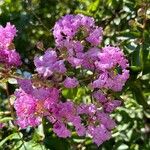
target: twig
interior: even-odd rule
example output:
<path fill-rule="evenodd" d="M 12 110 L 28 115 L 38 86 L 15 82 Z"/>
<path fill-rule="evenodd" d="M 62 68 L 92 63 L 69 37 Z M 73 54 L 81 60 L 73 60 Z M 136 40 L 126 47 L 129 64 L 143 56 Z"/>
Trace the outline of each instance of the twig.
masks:
<path fill-rule="evenodd" d="M 9 96 L 8 83 L 6 83 L 6 91 L 8 99 L 8 101 L 10 108 L 11 115 L 14 120 L 15 120 L 15 116 L 12 104 L 11 103 Z"/>

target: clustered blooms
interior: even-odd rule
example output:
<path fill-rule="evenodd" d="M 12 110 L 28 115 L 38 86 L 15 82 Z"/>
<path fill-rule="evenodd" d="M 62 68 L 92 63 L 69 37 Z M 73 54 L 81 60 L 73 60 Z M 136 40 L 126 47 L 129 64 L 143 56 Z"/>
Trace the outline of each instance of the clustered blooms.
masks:
<path fill-rule="evenodd" d="M 34 61 L 36 68 L 36 69 L 39 74 L 44 76 L 45 77 L 49 77 L 54 73 L 62 73 L 62 74 L 66 72 L 66 69 L 64 64 L 64 60 L 58 60 L 56 51 L 55 51 L 52 49 L 48 49 L 43 56 L 37 57 L 35 57 Z"/>
<path fill-rule="evenodd" d="M 80 14 L 78 15 L 67 15 L 63 17 L 59 20 L 55 24 L 53 33 L 56 40 L 56 45 L 60 47 L 65 46 L 63 45 L 69 44 L 69 45 L 73 44 L 73 47 L 71 48 L 75 48 L 77 50 L 82 51 L 82 44 L 79 42 L 84 39 L 92 45 L 95 46 L 97 46 L 101 43 L 102 39 L 102 28 L 95 25 L 94 19 L 90 17 L 88 17 Z M 72 41 L 71 43 L 69 42 Z M 81 45 L 81 50 L 80 48 Z M 76 39 L 77 37 L 77 41 Z"/>
<path fill-rule="evenodd" d="M 110 46 L 109 46 L 102 48 L 101 54 L 100 52 L 98 55 L 98 61 L 95 62 L 95 65 L 98 70 L 102 72 L 98 75 L 98 79 L 93 82 L 92 85 L 95 88 L 101 88 L 103 87 L 114 90 L 115 91 L 121 91 L 126 81 L 129 77 L 129 72 L 126 68 L 128 67 L 128 61 L 124 58 L 124 54 L 123 53 L 119 48 Z"/>
<path fill-rule="evenodd" d="M 52 89 L 46 88 L 35 88 L 32 84 L 30 80 L 24 79 L 26 80 L 18 80 L 19 86 L 20 84 L 20 89 L 18 89 L 15 93 L 16 99 L 17 99 L 14 104 L 14 109 L 15 107 L 16 111 L 18 117 L 17 122 L 21 128 L 25 128 L 30 125 L 31 126 L 36 126 L 40 124 L 43 116 L 50 116 L 50 112 L 48 110 L 51 106 L 52 104 L 57 102 L 59 97 L 59 90 L 55 88 L 50 88 Z"/>
<path fill-rule="evenodd" d="M 37 85 L 36 81 L 31 79 L 22 79 L 18 80 L 19 88 L 15 93 L 16 99 L 14 105 L 16 111 L 17 117 L 16 123 L 22 128 L 38 126 L 41 122 L 43 117 L 46 117 L 49 122 L 53 125 L 53 132 L 58 136 L 64 138 L 71 137 L 71 131 L 74 129 L 79 136 L 87 136 L 92 138 L 94 142 L 98 145 L 111 138 L 111 132 L 116 125 L 115 121 L 111 118 L 111 114 L 117 107 L 121 105 L 120 101 L 115 99 L 111 94 L 111 91 L 118 92 L 116 91 L 121 91 L 126 82 L 129 77 L 129 71 L 127 70 L 128 62 L 123 53 L 118 47 L 108 46 L 101 48 L 100 47 L 103 32 L 101 27 L 96 26 L 93 18 L 82 15 L 66 15 L 57 21 L 53 29 L 53 33 L 55 40 L 56 47 L 47 49 L 43 55 L 35 57 L 34 62 L 38 74 L 41 79 L 40 83 L 44 81 L 55 83 L 50 86 Z M 91 98 L 91 103 L 84 103 L 76 104 L 70 99 L 64 99 L 63 94 L 63 90 L 75 88 L 81 86 L 87 88 Z M 16 34 L 14 26 L 11 26 L 10 39 L 3 44 L 1 49 L 8 49 L 4 45 L 9 45 L 14 37 L 15 36 L 11 36 Z M 2 57 L 1 53 L 0 57 Z"/>
<path fill-rule="evenodd" d="M 26 79 L 24 80 L 18 80 L 20 87 L 15 93 L 16 99 L 14 105 L 18 118 L 16 122 L 21 128 L 25 128 L 29 126 L 33 127 L 38 125 L 42 122 L 42 117 L 46 117 L 53 125 L 53 131 L 60 137 L 66 138 L 71 136 L 71 132 L 68 127 L 68 123 L 70 123 L 74 126 L 77 133 L 80 136 L 88 135 L 92 137 L 94 142 L 98 145 L 102 144 L 106 140 L 110 139 L 111 135 L 111 130 L 116 126 L 115 122 L 111 119 L 109 115 L 114 109 L 120 105 L 120 101 L 116 100 L 111 100 L 105 97 L 102 93 L 98 91 L 93 93 L 93 97 L 96 101 L 98 105 L 101 105 L 100 110 L 97 105 L 91 104 L 84 104 L 76 105 L 70 100 L 63 102 L 60 101 L 60 91 L 55 88 L 40 88 L 34 87 L 30 79 Z"/>
<path fill-rule="evenodd" d="M 63 83 L 66 88 L 76 88 L 74 87 L 78 86 L 79 82 L 78 81 L 74 76 L 73 78 L 67 77 L 64 81 L 64 83 Z"/>
<path fill-rule="evenodd" d="M 11 66 L 17 66 L 21 65 L 21 62 L 19 53 L 17 53 L 14 47 L 12 41 L 13 43 L 13 40 L 16 35 L 17 30 L 16 30 L 15 26 L 10 24 L 11 23 L 7 23 L 6 27 L 4 27 L 0 26 L 0 37 L 1 35 L 0 42 L 0 63 L 2 63 L 10 67 Z"/>
<path fill-rule="evenodd" d="M 56 44 L 62 55 L 65 55 L 66 59 L 73 67 L 77 67 L 81 65 L 86 68 L 86 67 L 90 67 L 89 68 L 93 65 L 91 62 L 95 57 L 89 54 L 93 53 L 93 51 L 97 53 L 97 49 L 98 50 L 95 46 L 97 46 L 101 43 L 102 39 L 102 34 L 103 32 L 101 27 L 96 26 L 93 18 L 82 15 L 66 15 L 55 24 L 53 33 L 56 43 Z M 90 44 L 90 48 L 93 47 L 90 51 L 88 44 L 89 46 Z M 89 59 L 88 61 L 88 57 L 90 57 Z M 85 61 L 86 58 L 86 63 Z"/>

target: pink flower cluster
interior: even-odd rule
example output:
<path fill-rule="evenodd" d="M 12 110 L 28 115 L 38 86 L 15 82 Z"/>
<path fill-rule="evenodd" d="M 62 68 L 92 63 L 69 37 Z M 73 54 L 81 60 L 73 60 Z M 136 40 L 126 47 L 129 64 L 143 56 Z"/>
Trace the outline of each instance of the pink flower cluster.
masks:
<path fill-rule="evenodd" d="M 103 32 L 101 27 L 96 26 L 93 18 L 82 15 L 78 14 L 80 15 L 67 15 L 63 17 L 55 24 L 53 34 L 55 38 L 56 44 L 62 55 L 65 55 L 66 58 L 73 67 L 75 67 L 79 66 L 83 64 L 84 67 L 87 66 L 89 62 L 84 62 L 84 59 L 88 59 L 87 58 L 90 54 L 89 48 L 97 46 L 101 43 L 102 39 L 102 34 Z M 86 53 L 84 52 L 89 51 Z M 96 50 L 91 50 L 94 51 Z"/>
<path fill-rule="evenodd" d="M 113 111 L 116 107 L 120 105 L 120 101 L 116 100 L 112 101 L 108 99 L 101 93 L 97 91 L 93 94 L 93 98 L 98 102 L 98 105 L 102 105 L 98 108 L 95 104 L 85 104 L 75 105 L 70 99 L 66 102 L 60 102 L 60 91 L 55 88 L 38 88 L 33 86 L 30 79 L 18 80 L 20 87 L 15 93 L 16 99 L 14 105 L 18 118 L 16 122 L 21 128 L 25 128 L 29 126 L 35 127 L 41 123 L 42 117 L 46 117 L 53 125 L 53 131 L 60 137 L 66 138 L 71 136 L 71 132 L 69 129 L 69 122 L 74 126 L 76 131 L 79 136 L 83 136 L 87 135 L 92 137 L 94 142 L 98 145 L 102 144 L 106 140 L 110 139 L 111 135 L 111 129 L 115 128 L 115 123 L 108 114 Z"/>
<path fill-rule="evenodd" d="M 48 49 L 43 56 L 37 57 L 35 57 L 34 61 L 35 67 L 36 65 L 36 69 L 39 74 L 45 76 L 43 77 L 48 77 L 52 76 L 53 73 L 60 73 L 64 74 L 66 71 L 65 65 L 64 64 L 64 60 L 60 60 L 58 59 L 56 51 L 52 49 Z"/>
<path fill-rule="evenodd" d="M 108 46 L 103 48 L 102 48 L 101 52 L 97 55 L 98 59 L 99 60 L 95 61 L 95 65 L 96 69 L 100 71 L 102 73 L 100 73 L 95 81 L 93 81 L 92 86 L 95 88 L 106 88 L 110 89 L 114 91 L 121 91 L 123 86 L 124 86 L 126 81 L 129 77 L 129 70 L 127 70 L 128 64 L 127 58 L 126 60 L 123 53 L 119 48 L 116 47 Z"/>
<path fill-rule="evenodd" d="M 96 46 L 101 43 L 102 39 L 102 28 L 95 25 L 94 19 L 90 17 L 88 17 L 80 14 L 78 15 L 67 15 L 63 17 L 59 20 L 55 24 L 53 33 L 56 40 L 56 45 L 61 47 L 67 44 L 72 44 L 78 49 L 82 44 L 80 46 L 80 41 L 84 39 L 91 44 L 91 45 Z M 70 43 L 70 39 L 72 41 L 77 41 L 77 43 Z M 74 40 L 77 38 L 79 40 Z"/>
<path fill-rule="evenodd" d="M 50 112 L 48 110 L 51 106 L 53 104 L 57 102 L 59 97 L 59 90 L 58 90 L 55 88 L 50 88 L 52 89 L 46 88 L 36 88 L 32 85 L 31 80 L 30 80 L 24 79 L 26 80 L 18 80 L 18 82 L 20 86 L 20 88 L 15 92 L 16 100 L 14 104 L 14 109 L 15 107 L 16 111 L 18 117 L 17 122 L 21 128 L 25 128 L 28 126 L 36 126 L 40 124 L 43 116 L 50 116 Z"/>
<path fill-rule="evenodd" d="M 4 64 L 8 66 L 17 66 L 21 65 L 21 62 L 19 53 L 17 53 L 13 45 L 11 49 L 11 45 L 15 36 L 16 36 L 16 31 L 17 33 L 15 26 L 10 24 L 11 23 L 7 23 L 6 27 L 4 27 L 0 26 L 0 38 L 1 36 L 0 41 L 0 63 Z"/>
<path fill-rule="evenodd" d="M 43 117 L 47 118 L 53 126 L 53 130 L 57 136 L 65 138 L 71 136 L 72 126 L 79 136 L 88 136 L 92 138 L 94 142 L 98 145 L 111 138 L 111 132 L 116 124 L 110 115 L 117 107 L 121 105 L 121 102 L 110 95 L 110 91 L 121 91 L 126 82 L 129 77 L 128 62 L 123 53 L 118 47 L 109 46 L 102 48 L 98 48 L 102 41 L 102 34 L 103 32 L 101 27 L 96 26 L 93 18 L 82 15 L 66 15 L 57 21 L 53 29 L 53 32 L 56 44 L 55 48 L 50 48 L 41 56 L 35 56 L 34 62 L 36 70 L 41 78 L 45 81 L 54 83 L 53 87 L 42 86 L 43 84 L 37 86 L 32 79 L 18 80 L 20 88 L 15 92 L 16 100 L 14 106 L 17 116 L 17 123 L 21 128 L 25 128 L 29 126 L 33 127 L 39 125 Z M 62 91 L 71 88 L 79 87 L 80 85 L 87 89 L 91 100 L 90 104 L 83 103 L 79 104 L 75 104 L 73 100 L 67 99 L 63 103 L 62 98 Z"/>

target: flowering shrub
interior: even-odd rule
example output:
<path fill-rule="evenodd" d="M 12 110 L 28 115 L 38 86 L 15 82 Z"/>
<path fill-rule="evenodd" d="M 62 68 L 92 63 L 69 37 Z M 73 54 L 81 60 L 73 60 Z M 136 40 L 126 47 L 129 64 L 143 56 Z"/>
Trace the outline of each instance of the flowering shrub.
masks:
<path fill-rule="evenodd" d="M 111 138 L 111 131 L 115 128 L 116 124 L 114 119 L 112 119 L 111 114 L 115 109 L 121 105 L 121 101 L 115 98 L 113 94 L 115 92 L 121 91 L 126 82 L 129 77 L 128 62 L 122 50 L 117 47 L 109 46 L 102 47 L 101 43 L 103 38 L 103 31 L 101 27 L 96 26 L 93 18 L 78 14 L 79 15 L 67 15 L 58 20 L 54 26 L 53 31 L 56 47 L 47 49 L 42 56 L 35 56 L 34 62 L 37 74 L 29 78 L 25 78 L 15 75 L 19 88 L 14 92 L 15 100 L 13 104 L 16 114 L 16 120 L 14 117 L 14 123 L 23 129 L 29 127 L 35 127 L 42 124 L 42 119 L 45 118 L 51 123 L 53 132 L 59 137 L 66 138 L 72 136 L 72 131 L 76 131 L 79 136 L 86 136 L 92 138 L 94 143 L 96 143 L 98 146 Z M 1 37 L 0 44 L 0 61 L 3 68 L 7 67 L 7 70 L 3 70 L 2 74 L 8 77 L 14 77 L 14 69 L 21 65 L 20 55 L 16 51 L 14 47 L 13 40 L 16 35 L 16 29 L 14 25 L 7 23 L 6 27 L 0 27 L 0 33 Z M 71 99 L 64 97 L 63 92 L 66 89 L 71 89 L 78 88 L 81 87 L 86 87 L 87 91 L 84 96 L 90 96 L 90 103 L 76 103 Z"/>

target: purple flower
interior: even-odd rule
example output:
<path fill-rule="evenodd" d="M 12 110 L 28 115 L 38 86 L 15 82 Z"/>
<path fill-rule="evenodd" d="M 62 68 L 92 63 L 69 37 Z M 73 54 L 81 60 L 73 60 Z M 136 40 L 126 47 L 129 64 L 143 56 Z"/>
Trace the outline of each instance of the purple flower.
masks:
<path fill-rule="evenodd" d="M 66 138 L 71 136 L 71 133 L 67 128 L 64 123 L 60 122 L 56 122 L 53 127 L 53 131 L 57 134 L 58 137 Z"/>
<path fill-rule="evenodd" d="M 13 41 L 13 40 L 16 35 L 16 30 L 15 26 L 10 24 L 11 23 L 7 23 L 6 27 L 5 28 L 1 26 L 0 27 L 0 37 L 1 35 L 0 42 L 0 63 L 2 63 L 6 65 L 8 67 L 14 66 L 18 66 L 21 65 L 21 59 L 19 54 L 15 51 L 14 47 L 13 46 L 13 50 L 9 47 Z"/>
<path fill-rule="evenodd" d="M 67 54 L 67 60 L 71 63 L 73 67 L 77 67 L 77 66 L 81 65 L 83 58 L 80 57 L 83 55 L 84 55 L 84 51 L 87 51 L 85 45 L 91 43 L 92 46 L 96 46 L 100 44 L 102 40 L 102 28 L 97 27 L 94 22 L 94 19 L 90 17 L 85 16 L 80 14 L 76 15 L 68 15 L 64 16 L 55 23 L 53 34 L 55 38 L 56 44 L 61 53 L 62 54 L 66 56 Z M 84 65 L 86 65 L 86 62 L 84 62 Z M 86 60 L 88 61 L 88 57 Z"/>
<path fill-rule="evenodd" d="M 98 79 L 95 80 L 92 84 L 93 88 L 102 88 L 102 87 L 114 90 L 115 91 L 121 91 L 123 86 L 125 85 L 125 83 L 129 77 L 129 72 L 127 69 L 128 65 L 129 66 L 128 62 L 123 53 L 119 48 L 115 47 L 107 46 L 102 49 L 102 52 L 98 54 L 98 61 L 95 61 L 95 63 L 96 69 L 100 72 Z"/>
<path fill-rule="evenodd" d="M 7 54 L 8 60 L 6 63 L 11 66 L 20 66 L 22 64 L 21 59 L 19 53 L 18 53 L 14 50 L 11 50 L 7 51 L 8 56 Z"/>
<path fill-rule="evenodd" d="M 17 123 L 21 128 L 25 128 L 28 126 L 36 126 L 40 124 L 41 122 L 42 117 L 45 116 L 49 115 L 49 108 L 58 101 L 59 95 L 59 90 L 58 90 L 55 88 L 36 88 L 31 85 L 31 81 L 29 80 L 19 80 L 19 82 L 20 86 L 22 87 L 15 92 L 16 99 L 14 105 L 15 111 L 16 109 L 17 119 Z M 26 87 L 23 86 L 26 85 Z M 29 91 L 30 88 L 31 91 Z M 29 89 L 28 88 L 29 86 Z"/>
<path fill-rule="evenodd" d="M 99 146 L 100 145 L 105 141 L 109 140 L 111 137 L 111 132 L 106 129 L 104 125 L 100 125 L 100 126 L 95 127 L 93 133 L 92 137 L 93 135 L 93 141 Z"/>
<path fill-rule="evenodd" d="M 77 87 L 79 83 L 77 79 L 74 77 L 73 78 L 67 77 L 64 81 L 63 83 L 66 88 L 73 88 Z"/>
<path fill-rule="evenodd" d="M 10 50 L 4 49 L 6 50 L 0 50 L 0 63 L 3 63 L 7 65 L 8 66 L 17 66 L 21 65 L 21 61 L 20 56 L 15 50 Z"/>
<path fill-rule="evenodd" d="M 0 37 L 1 35 L 0 42 L 0 49 L 7 49 L 10 44 L 11 44 L 13 40 L 16 35 L 17 30 L 16 29 L 14 25 L 12 25 L 8 22 L 6 25 L 6 27 L 4 27 L 0 26 Z"/>
<path fill-rule="evenodd" d="M 23 90 L 19 89 L 21 90 L 16 91 L 15 96 L 16 94 L 16 100 L 14 104 L 14 108 L 16 109 L 16 113 L 18 117 L 17 121 L 18 125 L 22 128 L 26 128 L 27 126 L 31 125 L 30 122 L 31 119 L 32 121 L 34 117 L 35 123 L 34 125 L 38 125 L 39 123 L 35 117 L 36 107 L 36 99 L 35 99 L 30 95 L 26 94 Z M 32 124 L 33 126 L 33 123 Z"/>
<path fill-rule="evenodd" d="M 87 52 L 84 53 L 82 60 L 83 58 L 82 63 L 82 67 L 86 69 L 92 70 L 96 69 L 95 65 L 95 61 L 99 60 L 98 59 L 98 56 L 100 52 L 100 49 L 96 47 L 92 47 L 94 48 L 90 48 Z"/>
<path fill-rule="evenodd" d="M 105 95 L 99 91 L 97 91 L 93 93 L 93 97 L 99 102 L 103 104 L 108 101 L 107 100 L 107 99 Z"/>
<path fill-rule="evenodd" d="M 17 81 L 21 89 L 27 93 L 28 94 L 32 94 L 33 90 L 32 83 L 30 79 L 18 79 Z"/>
<path fill-rule="evenodd" d="M 77 67 L 81 65 L 83 60 L 75 57 L 70 56 L 72 57 L 68 57 L 68 59 L 67 59 L 70 64 L 74 67 Z"/>
<path fill-rule="evenodd" d="M 121 101 L 117 100 L 113 100 L 111 101 L 110 101 L 104 104 L 104 110 L 109 113 L 110 113 L 116 109 L 117 107 L 121 105 Z"/>
<path fill-rule="evenodd" d="M 76 131 L 79 136 L 84 136 L 86 133 L 86 128 L 82 125 L 81 124 L 75 127 Z"/>
<path fill-rule="evenodd" d="M 79 32 L 80 28 L 83 32 L 84 31 L 85 34 L 89 34 L 89 33 L 93 28 L 94 26 L 95 28 L 94 19 L 90 17 L 89 17 L 79 14 L 77 15 L 68 15 L 64 16 L 56 22 L 55 26 L 54 27 L 53 35 L 54 35 L 57 46 L 63 45 L 62 44 L 62 42 L 67 41 L 69 41 L 73 39 L 75 35 Z"/>
<path fill-rule="evenodd" d="M 34 63 L 36 67 L 36 69 L 39 74 L 45 76 L 43 77 L 48 77 L 52 75 L 54 73 L 62 73 L 66 72 L 66 67 L 65 69 L 64 61 L 62 60 L 58 60 L 56 52 L 57 51 L 51 50 L 48 49 L 43 56 L 37 57 L 35 57 L 34 62 Z"/>
<path fill-rule="evenodd" d="M 101 27 L 96 26 L 93 18 L 85 16 L 80 14 L 76 15 L 69 15 L 63 16 L 63 17 L 57 21 L 53 29 L 53 33 L 55 40 L 56 48 L 52 49 L 51 48 L 47 49 L 43 55 L 35 57 L 34 62 L 36 70 L 41 77 L 45 77 L 44 82 L 32 80 L 33 79 L 18 80 L 19 88 L 15 93 L 16 99 L 14 105 L 16 112 L 17 118 L 16 122 L 21 128 L 25 128 L 29 126 L 33 127 L 38 126 L 41 122 L 43 117 L 46 117 L 51 124 L 54 133 L 59 137 L 65 138 L 70 137 L 73 129 L 80 136 L 90 136 L 92 139 L 98 146 L 111 138 L 111 130 L 115 128 L 116 124 L 114 120 L 112 119 L 111 114 L 117 107 L 121 105 L 120 101 L 113 98 L 109 91 L 121 91 L 126 82 L 129 77 L 128 62 L 123 52 L 117 47 L 109 46 L 102 48 L 98 48 L 99 44 L 101 44 L 103 31 Z M 0 26 L 0 35 L 5 38 L 0 40 L 0 62 L 12 66 L 16 66 L 21 63 L 19 54 L 14 50 L 10 50 L 9 45 L 10 47 L 13 39 L 16 34 L 16 28 L 9 24 L 4 28 Z M 63 86 L 68 89 L 77 87 L 79 84 L 78 77 L 79 79 L 81 74 L 76 76 L 66 77 L 68 74 L 72 73 L 73 69 L 82 69 L 82 73 L 89 78 L 83 83 L 87 83 L 87 90 L 82 93 L 91 98 L 91 103 L 74 103 L 74 100 L 65 99 L 67 100 L 65 102 L 61 101 L 61 97 Z M 47 85 L 45 81 L 50 82 L 50 80 L 57 81 L 57 84 L 54 83 L 52 88 L 47 88 Z M 61 80 L 57 80 L 56 77 L 61 77 Z M 93 105 L 92 97 L 95 100 Z"/>
<path fill-rule="evenodd" d="M 86 39 L 87 41 L 91 43 L 92 46 L 97 46 L 101 43 L 102 39 L 102 36 L 103 32 L 102 28 L 97 28 L 92 31 L 91 32 L 87 38 Z"/>
<path fill-rule="evenodd" d="M 109 115 L 106 113 L 102 112 L 98 112 L 97 114 L 97 118 L 100 120 L 101 124 L 102 124 L 109 130 L 113 129 L 116 125 L 115 121 L 111 119 Z"/>

